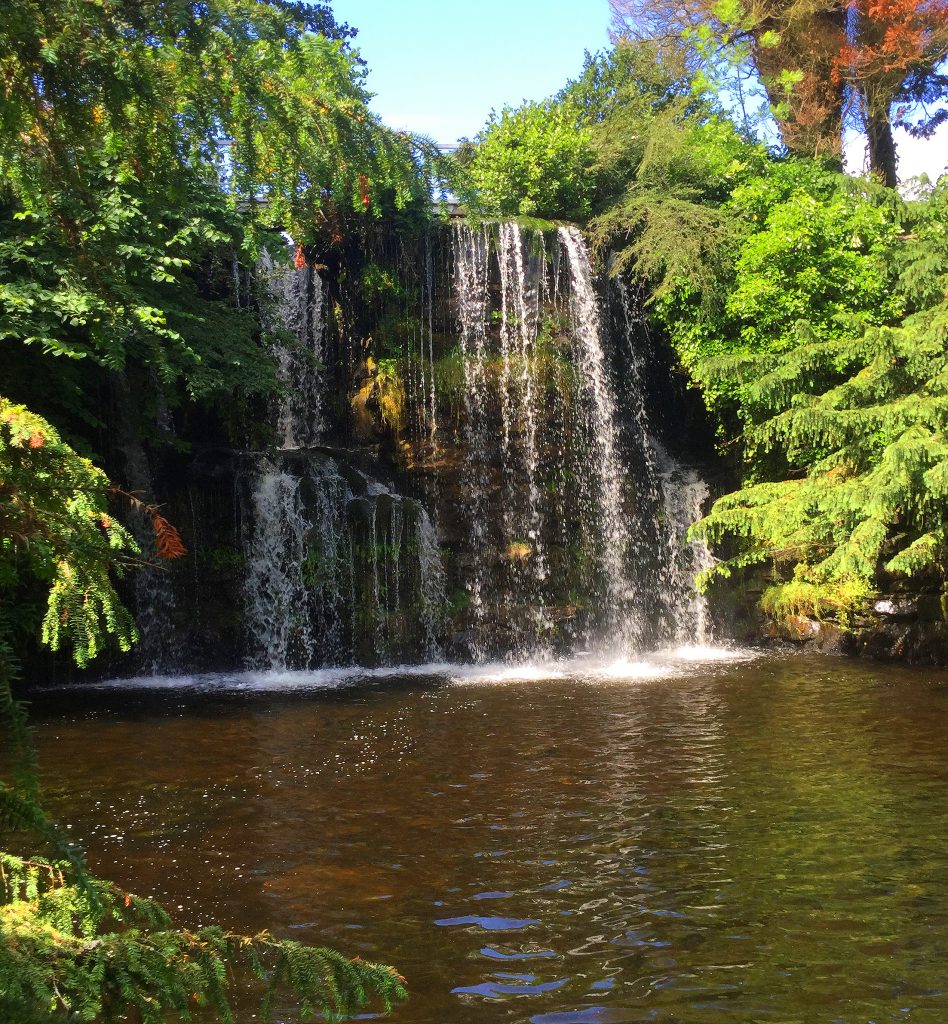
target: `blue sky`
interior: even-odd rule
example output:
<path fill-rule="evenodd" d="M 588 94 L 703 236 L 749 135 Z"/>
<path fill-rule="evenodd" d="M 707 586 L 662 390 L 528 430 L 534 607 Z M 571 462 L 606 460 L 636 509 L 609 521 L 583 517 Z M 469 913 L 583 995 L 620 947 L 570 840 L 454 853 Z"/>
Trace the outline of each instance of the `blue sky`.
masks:
<path fill-rule="evenodd" d="M 608 45 L 609 0 L 457 0 L 454 6 L 429 0 L 331 0 L 337 20 L 348 22 L 360 31 L 355 42 L 369 66 L 368 88 L 377 95 L 372 105 L 391 127 L 424 133 L 440 143 L 453 144 L 459 137 L 471 137 L 482 127 L 491 109 L 547 97 L 580 72 L 585 50 L 596 51 Z M 918 141 L 899 134 L 900 174 L 903 178 L 923 172 L 937 178 L 948 162 L 948 124 L 931 141 Z M 854 170 L 861 168 L 863 141 L 850 139 L 847 146 L 848 164 Z"/>
<path fill-rule="evenodd" d="M 584 50 L 596 51 L 608 45 L 609 8 L 607 0 L 457 0 L 454 4 L 421 0 L 332 0 L 335 18 L 359 28 L 356 44 L 370 67 L 368 87 L 377 94 L 373 106 L 390 126 L 425 133 L 441 143 L 453 144 L 459 137 L 474 135 L 483 125 L 491 109 L 549 96 L 581 71 Z"/>

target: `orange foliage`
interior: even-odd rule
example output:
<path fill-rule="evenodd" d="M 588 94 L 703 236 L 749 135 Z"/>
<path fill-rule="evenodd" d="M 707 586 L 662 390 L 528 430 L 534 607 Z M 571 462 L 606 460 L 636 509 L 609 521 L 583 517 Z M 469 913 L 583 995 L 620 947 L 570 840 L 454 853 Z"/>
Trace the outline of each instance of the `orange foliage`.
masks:
<path fill-rule="evenodd" d="M 302 245 L 298 244 L 295 251 L 294 265 L 296 269 L 301 269 L 307 265 L 306 259 Z"/>
<path fill-rule="evenodd" d="M 928 66 L 943 48 L 948 28 L 948 2 L 944 0 L 848 0 L 848 9 L 855 18 L 856 30 L 851 40 L 842 48 L 834 65 L 833 74 L 836 82 L 858 82 L 892 75 L 899 78 L 921 66 Z"/>
<path fill-rule="evenodd" d="M 186 555 L 186 549 L 176 528 L 154 509 L 151 514 L 155 538 L 156 552 L 159 558 L 166 560 L 171 560 Z"/>
<path fill-rule="evenodd" d="M 370 203 L 370 195 L 368 185 L 368 177 L 364 174 L 359 174 L 359 185 L 361 201 L 363 207 L 368 207 Z"/>

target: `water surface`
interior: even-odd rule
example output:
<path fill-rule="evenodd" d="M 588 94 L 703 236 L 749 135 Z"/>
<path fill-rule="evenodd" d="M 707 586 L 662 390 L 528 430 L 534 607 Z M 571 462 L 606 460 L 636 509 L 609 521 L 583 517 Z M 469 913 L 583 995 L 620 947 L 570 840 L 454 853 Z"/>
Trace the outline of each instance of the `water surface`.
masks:
<path fill-rule="evenodd" d="M 948 1012 L 948 674 L 802 656 L 709 660 L 707 651 L 686 651 L 630 663 L 470 668 L 232 675 L 143 681 L 45 695 L 34 704 L 36 736 L 52 809 L 88 849 L 93 867 L 129 888 L 161 898 L 185 924 L 218 921 L 237 930 L 263 929 L 395 964 L 408 978 L 412 998 L 392 1019 L 403 1024 L 518 1022 L 561 1024 L 773 1022 L 944 1022 Z"/>

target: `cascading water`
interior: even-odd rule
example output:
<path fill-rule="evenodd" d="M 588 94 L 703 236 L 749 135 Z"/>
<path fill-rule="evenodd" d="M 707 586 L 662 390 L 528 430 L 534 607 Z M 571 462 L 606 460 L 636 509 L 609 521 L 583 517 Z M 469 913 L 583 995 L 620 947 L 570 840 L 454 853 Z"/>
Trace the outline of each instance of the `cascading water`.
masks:
<path fill-rule="evenodd" d="M 461 222 L 395 254 L 395 308 L 359 309 L 311 267 L 262 259 L 255 286 L 265 294 L 264 318 L 284 392 L 271 411 L 277 446 L 265 451 L 229 453 L 230 469 L 199 479 L 212 485 L 203 508 L 215 522 L 196 542 L 194 593 L 214 565 L 241 607 L 246 667 L 284 670 L 360 664 L 390 664 L 439 656 L 532 661 L 583 653 L 620 660 L 657 647 L 702 643 L 709 637 L 707 607 L 692 586 L 693 575 L 711 563 L 706 548 L 687 539 L 688 528 L 702 513 L 709 491 L 695 470 L 676 461 L 655 408 L 655 381 L 661 369 L 638 306 L 621 290 L 599 296 L 589 254 L 579 229 L 564 227 L 545 234 L 510 223 L 474 226 Z M 222 638 L 233 627 L 233 607 L 222 594 L 220 612 L 179 607 L 175 615 L 199 641 L 204 622 Z M 157 592 L 138 601 L 141 621 L 173 607 L 169 596 Z M 241 301 L 252 304 L 252 281 L 241 282 Z M 158 620 L 149 635 L 168 632 Z"/>
<path fill-rule="evenodd" d="M 277 367 L 284 394 L 275 417 L 281 446 L 268 454 L 250 455 L 250 485 L 244 505 L 246 573 L 244 594 L 249 666 L 276 669 L 305 668 L 351 661 L 386 661 L 397 650 L 412 648 L 421 656 L 436 651 L 436 635 L 444 601 L 444 577 L 437 540 L 429 517 L 419 502 L 405 498 L 354 465 L 347 465 L 318 447 L 324 438 L 322 360 L 322 285 L 318 274 L 307 266 L 279 269 L 265 259 L 260 272 L 274 303 L 271 322 L 278 328 Z"/>
<path fill-rule="evenodd" d="M 629 562 L 634 553 L 625 493 L 626 470 L 622 457 L 616 408 L 604 350 L 599 309 L 588 252 L 579 230 L 574 227 L 560 227 L 559 236 L 566 255 L 570 284 L 570 304 L 573 316 L 581 394 L 585 407 L 586 435 L 596 483 L 595 506 L 589 510 L 598 531 L 598 555 L 605 577 L 606 596 L 605 623 L 610 645 L 625 653 L 641 644 L 643 637 L 641 599 L 636 589 Z"/>
<path fill-rule="evenodd" d="M 668 606 L 670 625 L 675 643 L 706 645 L 712 638 L 706 598 L 695 589 L 694 580 L 697 574 L 711 567 L 714 559 L 704 541 L 688 541 L 688 530 L 702 516 L 709 494 L 708 485 L 693 469 L 679 466 L 655 441 L 662 459 L 660 475 L 663 500 L 666 550 L 665 601 Z"/>
<path fill-rule="evenodd" d="M 535 610 L 536 625 L 541 636 L 547 626 L 543 604 L 543 584 L 548 572 L 543 548 L 537 432 L 540 415 L 536 401 L 536 349 L 539 297 L 542 292 L 544 261 L 540 262 L 539 272 L 531 276 L 525 257 L 522 231 L 517 224 L 501 224 L 499 231 L 498 258 L 501 288 L 501 348 L 503 356 L 502 396 L 505 486 L 505 530 L 524 557 L 517 560 L 523 566 L 521 591 Z M 518 441 L 515 452 L 510 449 L 515 435 Z"/>
<path fill-rule="evenodd" d="M 487 334 L 489 266 L 489 244 L 486 228 L 475 229 L 462 222 L 455 226 L 455 268 L 454 281 L 457 298 L 460 333 L 460 352 L 463 368 L 464 433 L 465 460 L 464 489 L 466 493 L 469 535 L 466 581 L 474 624 L 474 631 L 470 646 L 472 655 L 479 660 L 485 653 L 479 639 L 485 612 L 485 595 L 489 585 L 487 519 L 488 476 L 491 460 L 491 431 L 487 416 L 488 404 L 487 377 Z"/>
<path fill-rule="evenodd" d="M 265 252 L 259 263 L 259 273 L 273 303 L 266 319 L 275 339 L 273 346 L 277 364 L 278 377 L 284 388 L 277 411 L 277 428 L 282 448 L 291 449 L 317 444 L 323 430 L 322 393 L 323 285 L 317 272 L 307 265 L 287 267 L 276 264 Z"/>
<path fill-rule="evenodd" d="M 689 541 L 687 534 L 691 526 L 703 515 L 709 492 L 707 485 L 694 468 L 684 466 L 672 457 L 657 437 L 650 417 L 644 382 L 645 362 L 652 344 L 647 318 L 643 313 L 640 296 L 633 295 L 621 278 L 614 281 L 621 307 L 621 331 L 626 339 L 627 370 L 626 401 L 634 434 L 642 454 L 639 489 L 653 515 L 654 542 L 665 555 L 658 560 L 658 597 L 663 609 L 663 637 L 681 645 L 709 643 L 711 630 L 706 599 L 694 587 L 695 575 L 713 565 L 713 556 L 702 541 Z"/>
<path fill-rule="evenodd" d="M 550 256 L 542 233 L 528 233 L 515 224 L 473 227 L 461 223 L 454 228 L 454 282 L 464 376 L 463 473 L 467 528 L 462 579 L 470 598 L 468 647 L 477 659 L 505 651 L 520 657 L 584 647 L 623 656 L 656 644 L 699 641 L 704 627 L 703 607 L 689 582 L 700 559 L 684 537 L 703 500 L 701 479 L 674 464 L 653 439 L 639 357 L 634 352 L 623 380 L 621 404 L 617 399 L 609 348 L 611 335 L 605 330 L 588 251 L 578 228 L 561 227 Z"/>
<path fill-rule="evenodd" d="M 252 528 L 247 547 L 248 570 L 246 580 L 247 619 L 252 664 L 273 669 L 284 668 L 312 647 L 305 596 L 306 592 L 303 575 L 307 535 L 312 527 L 303 507 L 299 479 L 268 462 L 257 468 L 251 502 Z"/>

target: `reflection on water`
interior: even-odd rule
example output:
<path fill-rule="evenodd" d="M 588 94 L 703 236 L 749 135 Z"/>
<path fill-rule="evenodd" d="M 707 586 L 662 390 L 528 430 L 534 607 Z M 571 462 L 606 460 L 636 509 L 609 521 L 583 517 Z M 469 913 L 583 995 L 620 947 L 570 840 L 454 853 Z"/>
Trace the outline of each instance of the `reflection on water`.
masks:
<path fill-rule="evenodd" d="M 215 920 L 246 931 L 261 928 L 394 963 L 408 977 L 412 998 L 393 1018 L 403 1024 L 503 1021 L 560 1024 L 751 1022 L 948 1021 L 948 676 L 817 658 L 718 659 L 687 649 L 618 666 L 585 661 L 523 668 L 434 666 L 418 671 L 245 674 L 50 693 L 35 704 L 36 733 L 52 808 L 88 848 L 93 866 L 131 888 L 160 897 L 189 924 Z"/>

